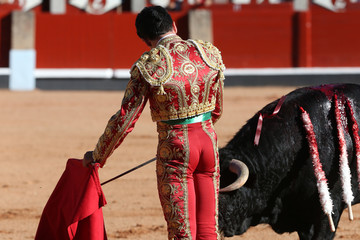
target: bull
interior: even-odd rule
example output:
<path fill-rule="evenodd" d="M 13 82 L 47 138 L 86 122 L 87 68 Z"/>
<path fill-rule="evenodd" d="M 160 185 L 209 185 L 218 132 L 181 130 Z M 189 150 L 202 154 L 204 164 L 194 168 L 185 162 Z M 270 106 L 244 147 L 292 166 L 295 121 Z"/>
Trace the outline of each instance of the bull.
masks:
<path fill-rule="evenodd" d="M 299 88 L 267 105 L 250 119 L 223 148 L 219 149 L 220 165 L 220 185 L 221 189 L 219 197 L 219 227 L 225 237 L 240 235 L 252 226 L 260 224 L 269 224 L 276 233 L 297 232 L 301 240 L 328 240 L 333 239 L 342 213 L 347 207 L 351 218 L 351 206 L 359 202 L 360 198 L 358 179 L 358 164 L 360 153 L 359 132 L 357 124 L 360 120 L 360 85 L 352 84 L 341 84 Z M 322 182 L 326 189 L 319 189 Z M 330 213 L 326 214 L 326 207 L 330 208 Z M 308 116 L 308 122 L 305 121 L 304 113 Z M 307 124 L 311 124 L 310 129 L 306 128 Z"/>

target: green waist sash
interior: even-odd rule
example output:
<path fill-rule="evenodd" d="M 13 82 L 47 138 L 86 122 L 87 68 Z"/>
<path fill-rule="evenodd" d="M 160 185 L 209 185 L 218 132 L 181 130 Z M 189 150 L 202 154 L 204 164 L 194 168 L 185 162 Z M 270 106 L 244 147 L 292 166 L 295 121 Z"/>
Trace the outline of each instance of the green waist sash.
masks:
<path fill-rule="evenodd" d="M 177 125 L 181 124 L 181 125 L 185 124 L 189 124 L 201 122 L 208 120 L 211 118 L 211 112 L 208 112 L 206 113 L 192 117 L 187 118 L 183 119 L 178 119 L 165 121 L 161 121 L 163 122 L 170 125 Z"/>

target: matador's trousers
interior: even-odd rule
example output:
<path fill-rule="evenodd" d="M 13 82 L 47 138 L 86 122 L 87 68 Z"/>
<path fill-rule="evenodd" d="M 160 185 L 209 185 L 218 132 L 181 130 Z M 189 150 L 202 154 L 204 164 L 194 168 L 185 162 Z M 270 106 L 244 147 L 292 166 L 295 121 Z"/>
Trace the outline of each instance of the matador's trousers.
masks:
<path fill-rule="evenodd" d="M 170 125 L 165 123 L 159 122 L 157 126 L 159 139 L 157 158 L 157 171 L 158 189 L 160 200 L 165 218 L 167 222 L 169 239 L 174 240 L 213 240 L 220 239 L 218 228 L 218 201 L 219 171 L 217 137 L 211 119 L 203 122 L 180 125 Z"/>

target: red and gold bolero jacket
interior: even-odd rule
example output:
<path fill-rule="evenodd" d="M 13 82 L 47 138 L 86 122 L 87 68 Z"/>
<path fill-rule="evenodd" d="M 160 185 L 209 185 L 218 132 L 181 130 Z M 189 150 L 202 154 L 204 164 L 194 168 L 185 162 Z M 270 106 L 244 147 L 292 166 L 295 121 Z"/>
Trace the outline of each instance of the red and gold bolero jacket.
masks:
<path fill-rule="evenodd" d="M 201 41 L 189 40 L 185 41 L 176 35 L 172 35 L 160 40 L 157 46 L 149 51 L 144 53 L 131 69 L 131 77 L 125 92 L 121 108 L 109 121 L 103 134 L 100 138 L 93 153 L 93 158 L 103 166 L 106 160 L 121 143 L 128 133 L 132 131 L 145 106 L 146 103 L 149 99 L 152 119 L 154 122 L 187 118 L 202 114 L 210 111 L 214 123 L 221 117 L 223 106 L 223 83 L 224 77 L 223 72 L 225 68 L 223 64 L 220 52 L 217 48 L 210 43 Z"/>

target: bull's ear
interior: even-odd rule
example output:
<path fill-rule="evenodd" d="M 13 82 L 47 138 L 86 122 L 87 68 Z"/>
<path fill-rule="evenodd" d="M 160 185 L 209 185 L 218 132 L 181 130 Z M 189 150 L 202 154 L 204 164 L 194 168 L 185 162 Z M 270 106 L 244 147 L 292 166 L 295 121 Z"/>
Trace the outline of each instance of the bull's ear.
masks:
<path fill-rule="evenodd" d="M 235 181 L 231 184 L 225 187 L 220 189 L 219 192 L 228 192 L 236 190 L 242 187 L 246 182 L 249 176 L 249 170 L 247 166 L 241 161 L 236 159 L 232 159 L 230 162 L 229 166 L 229 170 L 237 175 L 237 177 Z"/>

